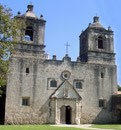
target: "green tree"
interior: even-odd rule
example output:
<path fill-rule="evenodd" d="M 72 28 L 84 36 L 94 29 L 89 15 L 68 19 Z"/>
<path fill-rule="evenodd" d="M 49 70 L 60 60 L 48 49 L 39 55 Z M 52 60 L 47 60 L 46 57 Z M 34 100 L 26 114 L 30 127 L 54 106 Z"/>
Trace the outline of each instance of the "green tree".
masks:
<path fill-rule="evenodd" d="M 8 70 L 9 62 L 9 56 L 11 56 L 12 52 L 14 49 L 17 42 L 16 36 L 18 35 L 18 31 L 21 27 L 22 26 L 20 22 L 20 20 L 15 17 L 13 17 L 11 11 L 12 13 L 11 9 L 7 8 L 7 7 L 0 4 L 0 86 L 2 86 L 6 85 L 7 74 Z"/>
<path fill-rule="evenodd" d="M 121 91 L 121 86 L 119 84 L 118 87 L 118 91 Z"/>

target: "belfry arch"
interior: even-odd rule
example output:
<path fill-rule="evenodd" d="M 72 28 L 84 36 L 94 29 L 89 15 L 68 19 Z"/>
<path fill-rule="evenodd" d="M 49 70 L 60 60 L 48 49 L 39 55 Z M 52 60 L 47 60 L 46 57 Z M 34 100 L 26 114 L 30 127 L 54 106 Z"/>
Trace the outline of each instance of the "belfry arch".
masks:
<path fill-rule="evenodd" d="M 33 36 L 34 30 L 33 32 L 33 27 L 29 26 L 27 27 L 26 28 L 25 33 L 25 37 L 29 37 L 30 41 L 33 41 Z"/>
<path fill-rule="evenodd" d="M 98 48 L 100 49 L 104 49 L 104 40 L 102 36 L 99 36 L 98 39 Z"/>

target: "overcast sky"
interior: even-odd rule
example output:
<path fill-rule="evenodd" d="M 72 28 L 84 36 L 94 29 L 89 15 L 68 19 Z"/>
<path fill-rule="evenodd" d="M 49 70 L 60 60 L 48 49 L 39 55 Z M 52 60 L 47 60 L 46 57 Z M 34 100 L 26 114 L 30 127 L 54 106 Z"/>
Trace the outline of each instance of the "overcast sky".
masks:
<path fill-rule="evenodd" d="M 88 25 L 88 24 L 93 22 L 93 17 L 96 15 L 100 17 L 100 23 L 107 29 L 110 25 L 114 33 L 115 50 L 116 56 L 116 62 L 118 69 L 118 84 L 120 84 L 121 86 L 121 14 L 120 16 L 121 8 L 121 0 L 12 0 L 0 0 L 1 4 L 11 8 L 14 16 L 15 15 L 16 15 L 18 11 L 20 11 L 22 15 L 27 10 L 27 6 L 31 1 L 34 6 L 34 12 L 39 18 L 42 13 L 44 17 L 47 22 L 46 24 L 45 41 L 46 49 L 44 50 L 50 54 L 50 58 L 53 55 L 57 55 L 57 59 L 61 59 L 65 56 L 66 50 L 65 44 L 68 42 L 70 44 L 69 51 L 69 56 L 73 59 L 71 60 L 76 60 L 79 54 L 79 36 L 82 30 L 85 30 Z"/>

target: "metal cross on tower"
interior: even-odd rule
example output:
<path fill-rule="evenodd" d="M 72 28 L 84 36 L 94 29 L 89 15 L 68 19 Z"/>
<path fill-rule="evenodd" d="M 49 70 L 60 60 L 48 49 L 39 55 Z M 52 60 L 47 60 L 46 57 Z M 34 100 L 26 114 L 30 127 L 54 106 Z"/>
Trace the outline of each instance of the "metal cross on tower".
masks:
<path fill-rule="evenodd" d="M 69 46 L 68 41 L 66 45 L 65 43 L 66 49 L 66 53 L 68 56 L 68 49 L 70 45 Z"/>

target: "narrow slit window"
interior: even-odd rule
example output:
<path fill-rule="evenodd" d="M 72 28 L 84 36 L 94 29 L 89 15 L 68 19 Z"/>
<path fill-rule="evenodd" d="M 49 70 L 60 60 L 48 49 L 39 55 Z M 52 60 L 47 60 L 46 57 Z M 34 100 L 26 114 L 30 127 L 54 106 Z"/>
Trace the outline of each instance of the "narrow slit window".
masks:
<path fill-rule="evenodd" d="M 26 73 L 29 74 L 29 68 L 26 68 Z"/>
<path fill-rule="evenodd" d="M 104 73 L 101 73 L 101 78 L 104 78 Z"/>
<path fill-rule="evenodd" d="M 99 99 L 99 107 L 103 107 L 104 105 L 103 99 Z"/>

